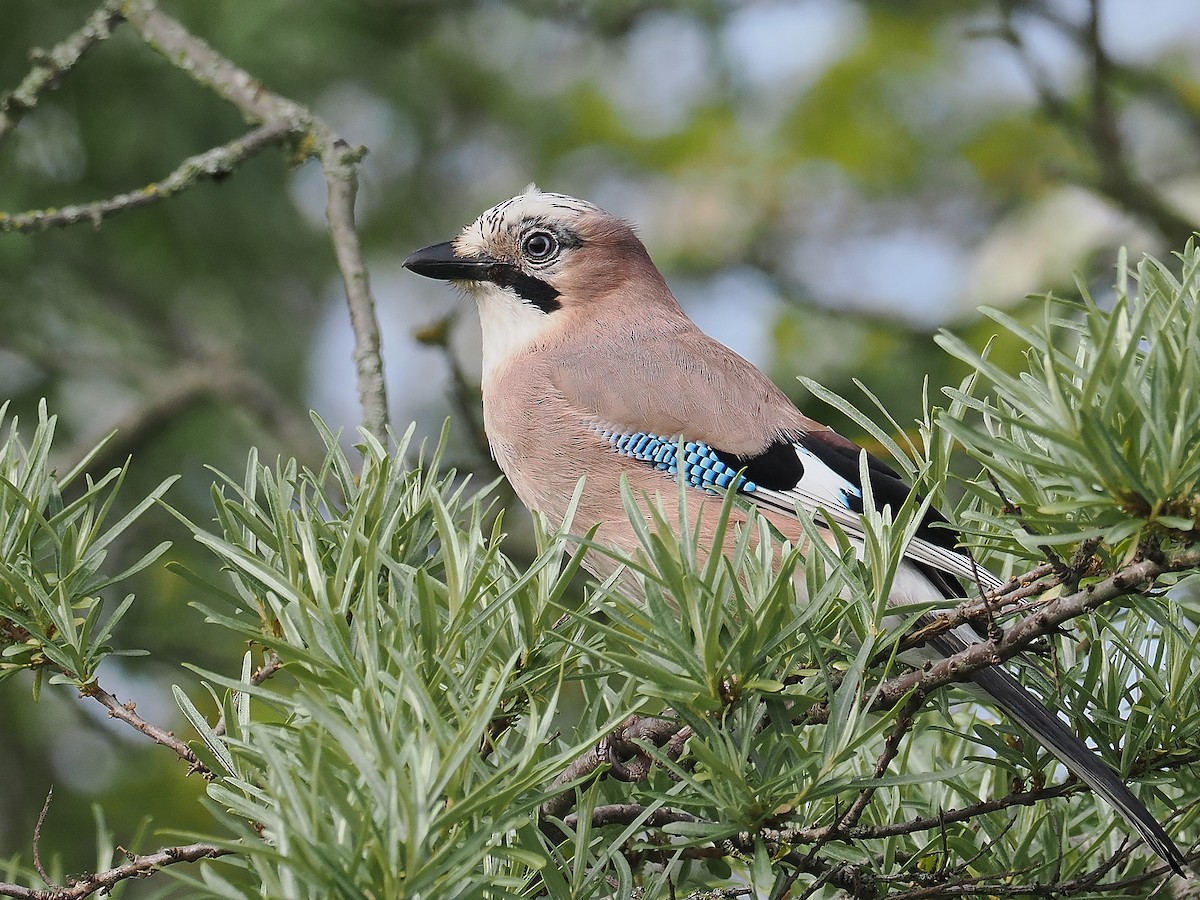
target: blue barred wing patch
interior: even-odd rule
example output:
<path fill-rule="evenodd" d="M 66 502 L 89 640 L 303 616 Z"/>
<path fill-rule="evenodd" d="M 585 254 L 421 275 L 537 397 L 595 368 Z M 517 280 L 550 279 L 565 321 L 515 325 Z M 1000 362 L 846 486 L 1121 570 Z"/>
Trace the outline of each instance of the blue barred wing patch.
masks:
<path fill-rule="evenodd" d="M 711 447 L 700 441 L 687 441 L 682 443 L 655 435 L 641 432 L 630 434 L 602 431 L 601 435 L 609 442 L 617 453 L 648 463 L 676 477 L 681 469 L 688 483 L 696 487 L 708 489 L 718 488 L 725 489 L 731 488 L 747 493 L 757 491 L 757 485 L 721 461 Z"/>

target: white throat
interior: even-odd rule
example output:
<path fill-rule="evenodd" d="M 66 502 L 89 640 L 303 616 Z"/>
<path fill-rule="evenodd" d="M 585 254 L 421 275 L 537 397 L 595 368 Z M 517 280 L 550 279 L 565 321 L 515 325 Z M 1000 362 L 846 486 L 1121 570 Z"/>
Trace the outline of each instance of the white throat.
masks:
<path fill-rule="evenodd" d="M 487 283 L 481 283 L 471 292 L 478 305 L 482 334 L 482 359 L 484 380 L 489 379 L 500 365 L 516 354 L 532 345 L 550 326 L 552 317 L 523 301 L 510 291 Z"/>

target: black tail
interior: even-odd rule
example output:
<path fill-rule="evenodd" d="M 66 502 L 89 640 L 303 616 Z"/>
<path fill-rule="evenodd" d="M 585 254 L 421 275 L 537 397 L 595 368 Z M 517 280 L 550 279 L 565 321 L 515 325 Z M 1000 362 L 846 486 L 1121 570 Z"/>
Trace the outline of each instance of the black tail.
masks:
<path fill-rule="evenodd" d="M 1108 766 L 1049 709 L 1004 669 L 994 666 L 978 670 L 970 676 L 973 684 L 996 701 L 1000 708 L 1035 738 L 1042 742 L 1068 769 L 1115 809 L 1157 855 L 1165 861 L 1177 875 L 1183 876 L 1184 856 L 1159 822 Z M 966 626 L 930 639 L 929 647 L 945 657 L 967 648 L 972 641 Z M 949 582 L 944 573 L 919 564 L 919 569 L 946 598 L 962 596 Z"/>
<path fill-rule="evenodd" d="M 1006 671 L 995 666 L 975 671 L 971 680 L 992 698 L 1014 720 L 1049 749 L 1067 768 L 1109 803 L 1145 841 L 1147 845 L 1171 867 L 1176 874 L 1183 875 L 1184 856 L 1156 819 L 1110 768 L 1051 711 Z"/>

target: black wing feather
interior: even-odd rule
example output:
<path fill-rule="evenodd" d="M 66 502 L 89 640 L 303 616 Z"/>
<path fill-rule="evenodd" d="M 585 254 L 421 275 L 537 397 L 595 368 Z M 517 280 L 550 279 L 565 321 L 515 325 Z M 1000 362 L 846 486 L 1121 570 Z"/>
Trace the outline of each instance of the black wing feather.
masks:
<path fill-rule="evenodd" d="M 794 441 L 817 457 L 839 476 L 861 489 L 860 457 L 864 449 L 833 431 L 820 431 L 814 430 L 797 437 Z M 877 505 L 889 505 L 895 510 L 906 501 L 912 490 L 899 473 L 868 452 L 867 457 L 867 469 L 871 490 Z M 949 550 L 958 550 L 958 535 L 949 525 L 948 521 L 937 509 L 929 507 L 916 533 L 918 537 Z"/>

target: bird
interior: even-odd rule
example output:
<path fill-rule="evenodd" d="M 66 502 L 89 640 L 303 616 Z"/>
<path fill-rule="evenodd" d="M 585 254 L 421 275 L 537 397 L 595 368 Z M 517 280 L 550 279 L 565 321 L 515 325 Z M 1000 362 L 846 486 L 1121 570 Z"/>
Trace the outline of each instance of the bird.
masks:
<path fill-rule="evenodd" d="M 562 524 L 583 475 L 583 488 L 569 528 L 630 555 L 640 547 L 623 502 L 623 484 L 637 497 L 654 497 L 667 507 L 678 500 L 677 478 L 701 498 L 732 489 L 760 511 L 784 536 L 802 542 L 797 504 L 861 537 L 864 496 L 897 509 L 911 489 L 893 469 L 835 431 L 803 414 L 771 379 L 737 353 L 703 332 L 683 311 L 632 225 L 587 201 L 532 186 L 486 211 L 452 240 L 416 250 L 402 264 L 415 274 L 454 283 L 476 301 L 481 324 L 484 428 L 493 457 L 525 507 Z M 1003 667 L 988 666 L 970 674 L 973 684 L 1113 807 L 1171 869 L 1182 875 L 1184 856 L 1162 826 L 1113 771 L 1046 706 Z M 991 590 L 1002 583 L 961 549 L 944 516 L 931 507 L 908 548 L 888 602 L 892 604 L 951 601 L 965 596 L 962 582 Z M 932 637 L 928 647 L 944 658 L 980 639 L 965 626 Z M 584 564 L 601 579 L 617 566 L 609 556 L 590 554 Z M 863 454 L 870 491 L 860 481 Z"/>

